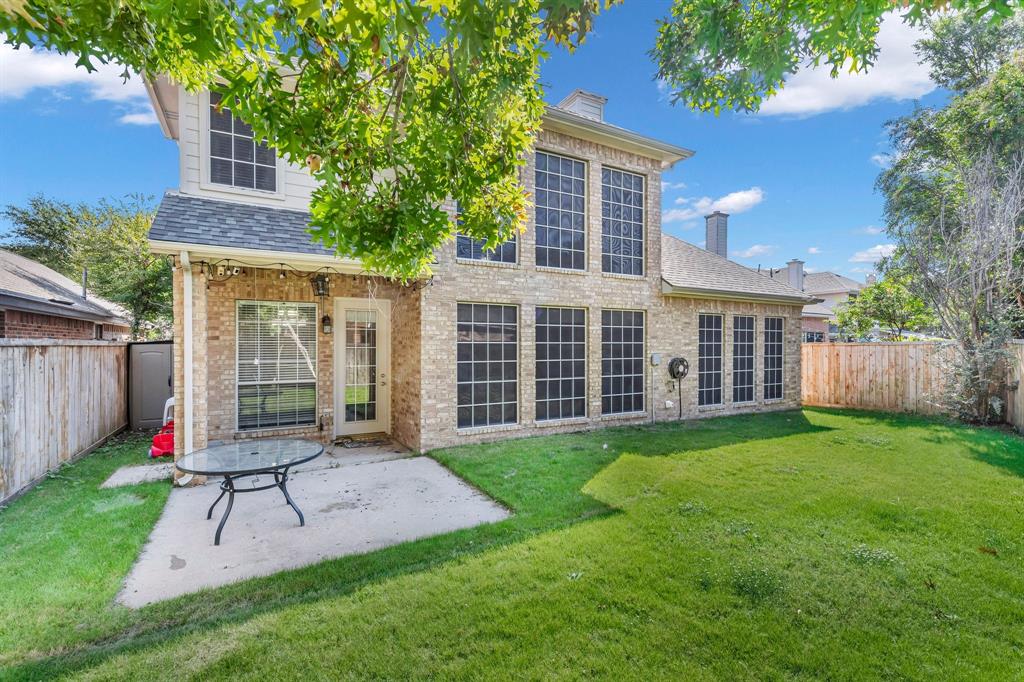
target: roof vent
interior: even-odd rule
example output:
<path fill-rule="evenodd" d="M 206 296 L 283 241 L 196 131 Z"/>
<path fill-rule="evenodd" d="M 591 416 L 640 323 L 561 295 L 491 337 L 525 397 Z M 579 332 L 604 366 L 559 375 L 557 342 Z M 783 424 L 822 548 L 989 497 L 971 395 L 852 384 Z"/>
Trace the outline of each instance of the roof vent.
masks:
<path fill-rule="evenodd" d="M 576 89 L 561 101 L 556 107 L 596 121 L 603 121 L 603 109 L 608 99 L 598 94 L 588 92 L 581 89 Z"/>

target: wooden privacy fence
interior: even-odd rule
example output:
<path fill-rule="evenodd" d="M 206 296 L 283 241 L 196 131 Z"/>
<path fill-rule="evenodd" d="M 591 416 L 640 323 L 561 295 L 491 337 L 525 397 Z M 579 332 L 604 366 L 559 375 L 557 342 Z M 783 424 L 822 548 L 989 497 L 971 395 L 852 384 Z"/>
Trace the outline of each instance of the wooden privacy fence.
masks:
<path fill-rule="evenodd" d="M 935 403 L 944 385 L 943 361 L 951 356 L 952 348 L 931 342 L 881 343 L 806 343 L 802 345 L 802 400 L 805 405 L 856 408 L 934 414 L 942 411 Z"/>
<path fill-rule="evenodd" d="M 937 414 L 943 411 L 936 403 L 943 389 L 945 377 L 945 366 L 954 358 L 954 347 L 932 342 L 909 342 L 905 343 L 806 343 L 802 345 L 802 399 L 804 405 L 870 409 L 928 414 Z M 1024 341 L 1014 341 L 1009 348 L 1012 358 L 1008 372 L 1011 388 L 1007 394 L 1007 421 L 1024 431 Z"/>
<path fill-rule="evenodd" d="M 1010 390 L 1008 394 L 1007 407 L 1007 421 L 1014 425 L 1019 430 L 1024 432 L 1024 340 L 1013 341 L 1010 349 L 1014 359 L 1013 366 L 1010 370 L 1010 381 L 1015 384 L 1017 390 Z"/>
<path fill-rule="evenodd" d="M 99 341 L 15 340 L 0 340 L 0 502 L 17 493 L 52 469 L 89 451 L 106 438 L 127 425 L 127 370 L 126 345 Z"/>

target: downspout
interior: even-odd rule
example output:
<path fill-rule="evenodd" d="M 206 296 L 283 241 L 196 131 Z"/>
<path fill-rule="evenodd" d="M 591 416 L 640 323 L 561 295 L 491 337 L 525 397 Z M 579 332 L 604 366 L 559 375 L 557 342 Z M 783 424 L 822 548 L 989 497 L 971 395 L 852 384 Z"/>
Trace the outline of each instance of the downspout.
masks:
<path fill-rule="evenodd" d="M 190 454 L 193 449 L 193 280 L 190 261 L 188 252 L 184 250 L 180 252 L 180 262 L 183 269 L 183 363 L 184 385 L 184 423 L 183 454 Z"/>

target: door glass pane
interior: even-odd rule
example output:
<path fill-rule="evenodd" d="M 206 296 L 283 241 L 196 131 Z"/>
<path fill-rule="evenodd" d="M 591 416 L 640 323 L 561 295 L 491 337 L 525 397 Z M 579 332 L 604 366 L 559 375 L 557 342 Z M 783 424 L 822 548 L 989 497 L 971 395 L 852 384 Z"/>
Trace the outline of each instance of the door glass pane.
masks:
<path fill-rule="evenodd" d="M 344 399 L 345 407 L 344 418 L 345 422 L 355 422 L 374 421 L 377 416 L 376 382 L 377 378 L 377 365 L 376 361 L 377 349 L 377 311 L 361 310 L 345 310 L 345 380 Z"/>

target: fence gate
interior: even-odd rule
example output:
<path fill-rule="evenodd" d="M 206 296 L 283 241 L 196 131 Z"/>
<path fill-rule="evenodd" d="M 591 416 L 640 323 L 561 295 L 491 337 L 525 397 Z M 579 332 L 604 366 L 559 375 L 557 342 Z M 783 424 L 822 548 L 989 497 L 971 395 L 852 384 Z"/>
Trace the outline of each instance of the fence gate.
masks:
<path fill-rule="evenodd" d="M 129 399 L 130 427 L 134 430 L 138 429 L 157 428 L 162 425 L 163 411 L 166 400 L 173 396 L 173 357 L 171 341 L 129 343 L 129 372 L 130 378 Z"/>

